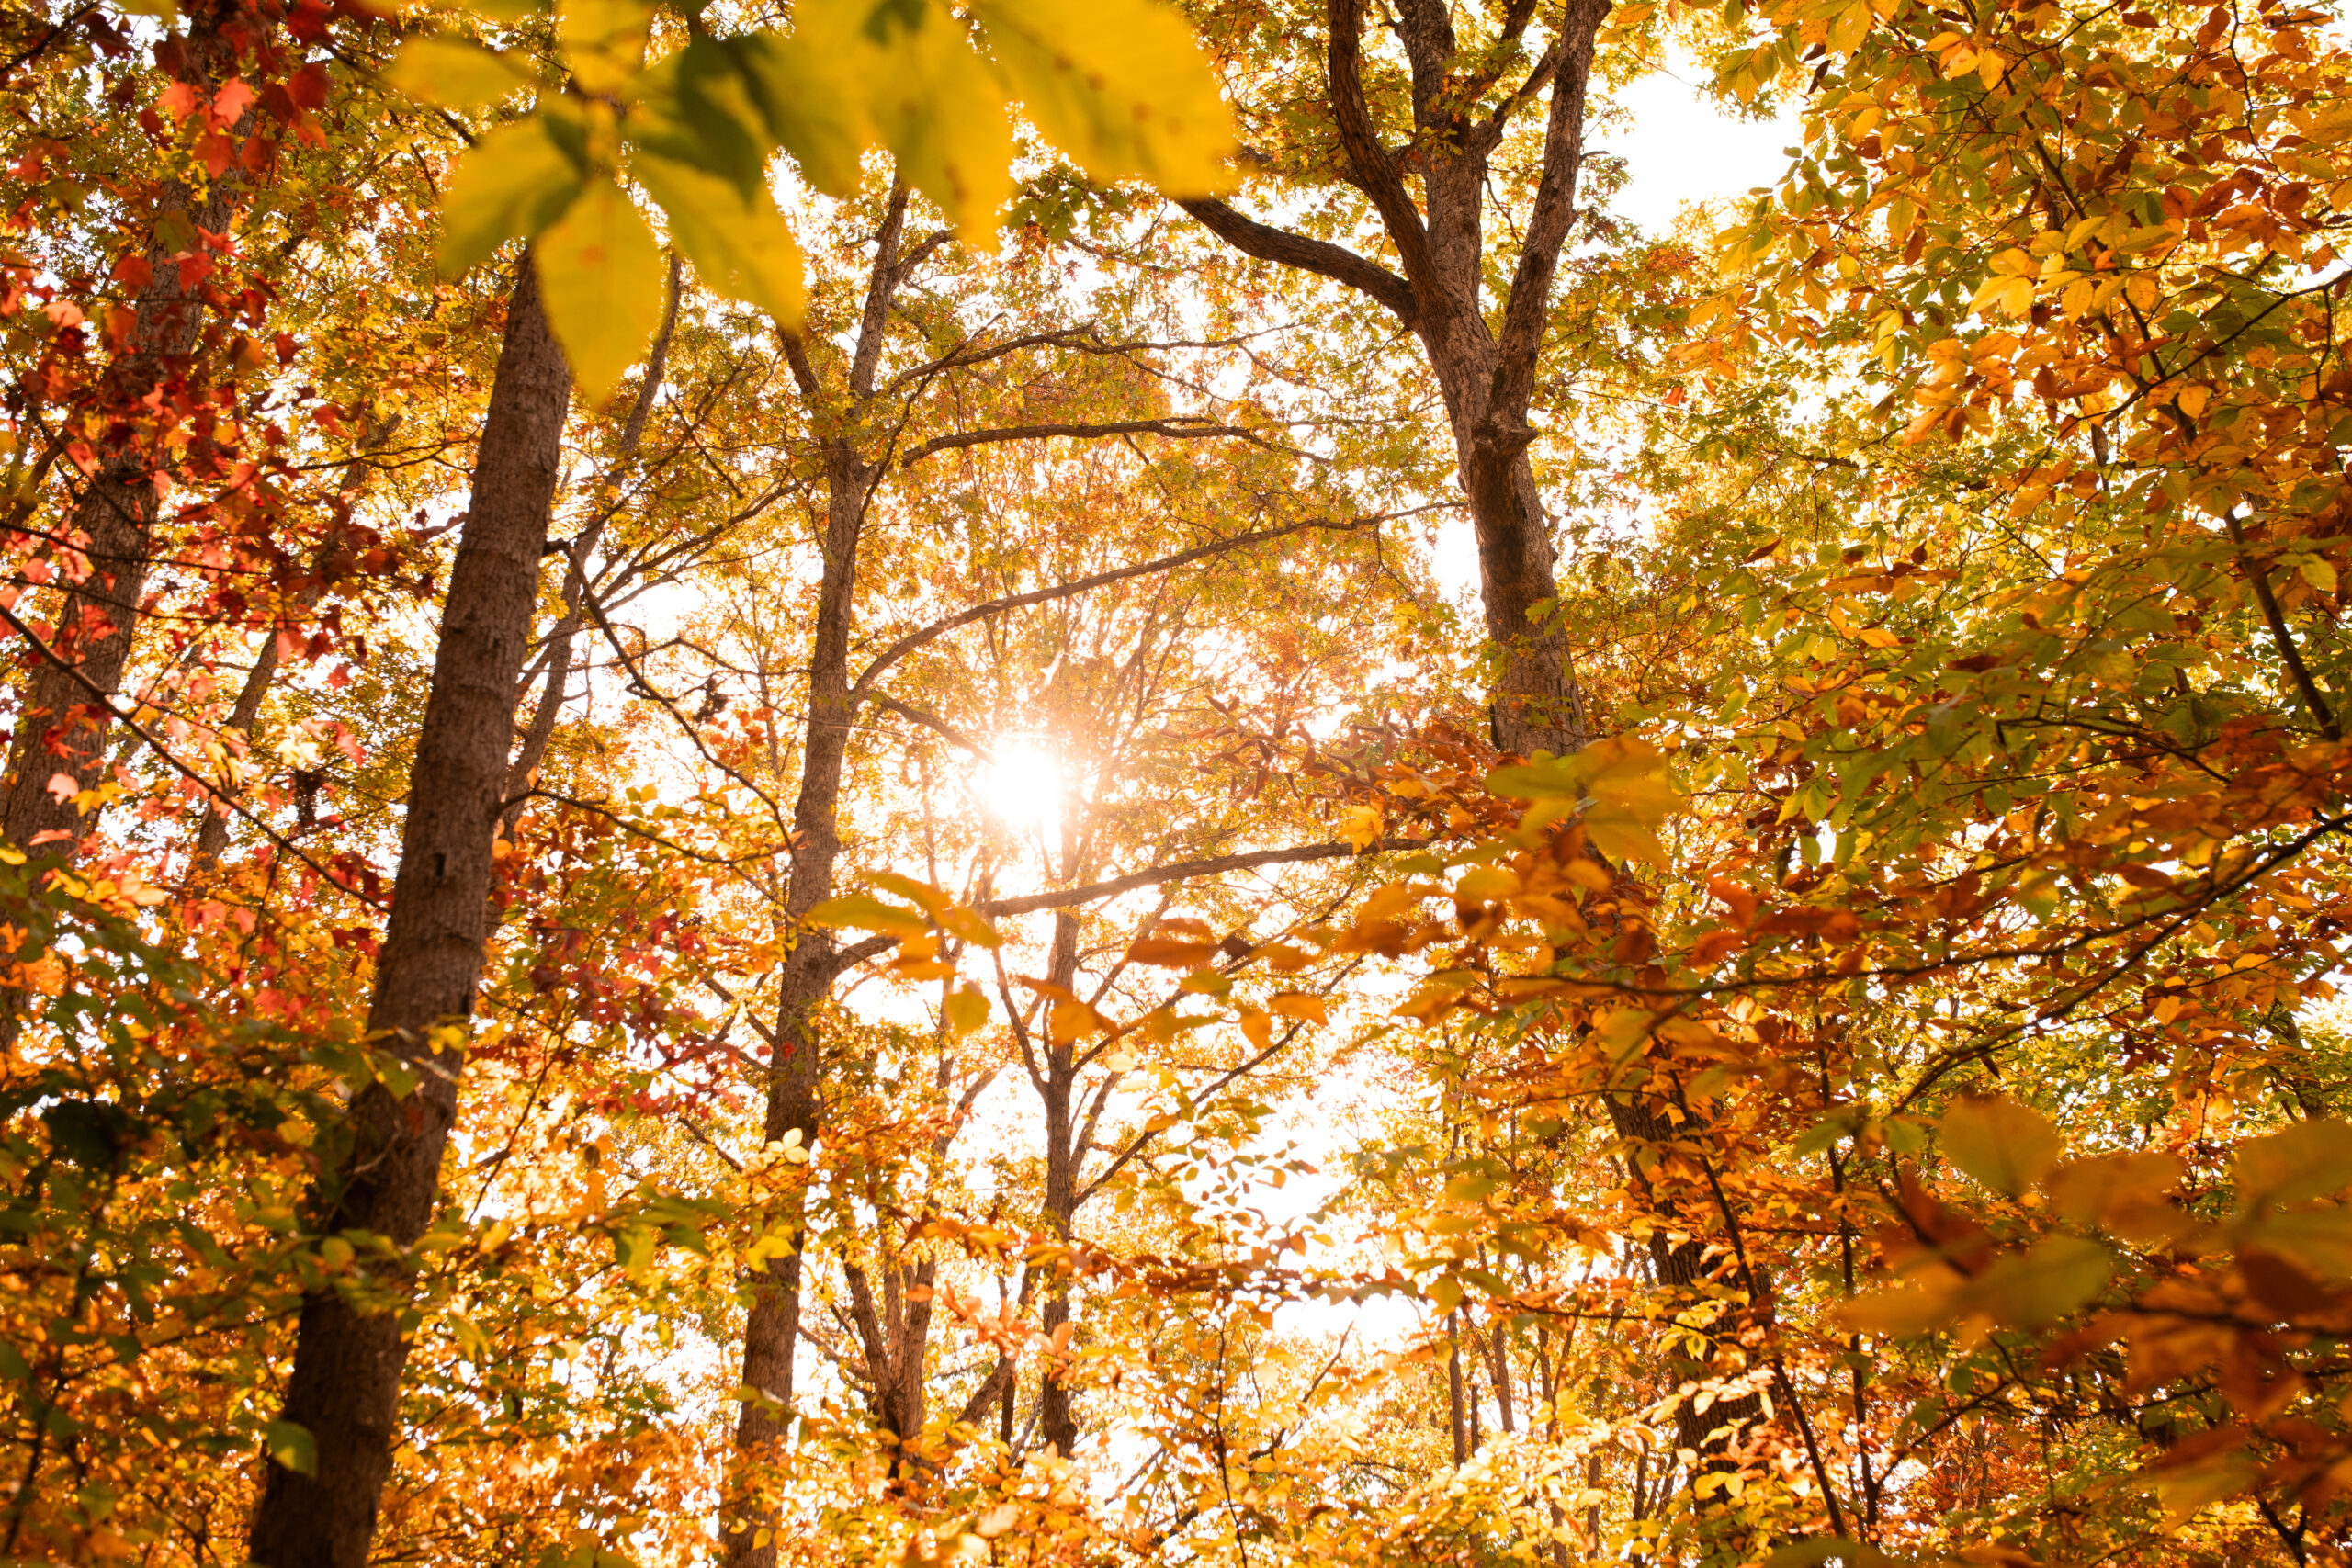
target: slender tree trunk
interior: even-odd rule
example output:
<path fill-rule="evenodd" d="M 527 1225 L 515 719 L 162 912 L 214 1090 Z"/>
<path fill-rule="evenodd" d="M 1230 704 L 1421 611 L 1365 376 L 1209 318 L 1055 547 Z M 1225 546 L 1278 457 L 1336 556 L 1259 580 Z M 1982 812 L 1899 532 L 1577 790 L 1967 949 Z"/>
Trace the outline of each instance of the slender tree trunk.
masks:
<path fill-rule="evenodd" d="M 566 550 L 566 571 L 560 590 L 560 608 L 546 649 L 547 666 L 539 699 L 510 768 L 503 823 L 511 829 L 527 805 L 526 795 L 541 766 L 567 695 L 576 637 L 583 621 L 582 604 L 588 590 L 587 566 L 618 502 L 601 503 L 592 522 L 581 530 Z M 673 250 L 670 259 L 668 304 L 650 353 L 639 391 L 616 448 L 603 490 L 614 493 L 641 447 L 643 434 L 664 378 L 683 292 L 683 269 L 679 254 Z"/>
<path fill-rule="evenodd" d="M 812 629 L 808 709 L 785 910 L 798 940 L 781 973 L 763 1135 L 774 1143 L 797 1131 L 804 1148 L 813 1147 L 821 1127 L 821 1055 L 817 1014 L 837 976 L 830 933 L 803 923 L 809 909 L 832 896 L 840 846 L 837 816 L 846 748 L 855 719 L 849 682 L 849 641 L 854 620 L 859 547 L 867 501 L 880 469 L 863 459 L 844 432 L 827 442 L 827 514 L 816 624 Z M 795 1246 L 752 1280 L 744 1335 L 743 1385 L 751 1393 L 739 1413 L 736 1445 L 747 1466 L 729 1478 L 721 1508 L 722 1568 L 775 1568 L 776 1518 L 754 1472 L 772 1461 L 792 1418 L 793 1366 L 801 1303 L 804 1188 L 795 1187 L 783 1222 Z M 901 186 L 893 189 L 880 231 L 848 388 L 854 405 L 870 397 L 899 273 L 899 250 L 907 197 Z M 804 396 L 814 400 L 820 391 L 812 371 L 796 353 L 794 368 Z"/>
<path fill-rule="evenodd" d="M 535 271 L 527 255 L 519 266 L 450 584 L 411 780 L 400 862 L 368 1021 L 368 1033 L 415 1075 L 415 1089 L 401 1097 L 379 1081 L 363 1089 L 351 1107 L 352 1146 L 333 1188 L 326 1230 L 380 1235 L 404 1249 L 424 1231 L 438 1203 L 440 1161 L 458 1107 L 464 1023 L 471 1014 L 487 942 L 497 817 L 507 773 L 517 682 L 530 632 L 571 390 L 571 376 L 541 311 Z M 397 1311 L 366 1311 L 331 1289 L 306 1296 L 283 1418 L 308 1430 L 315 1448 L 315 1470 L 306 1475 L 270 1460 L 251 1540 L 252 1558 L 266 1568 L 362 1568 L 399 1433 L 399 1385 L 407 1350 Z M 403 1294 L 405 1277 L 393 1269 L 380 1282 Z"/>
<path fill-rule="evenodd" d="M 0 838 L 21 849 L 73 859 L 86 828 L 71 797 L 99 783 L 114 716 L 92 699 L 83 681 L 111 696 L 120 691 L 134 643 L 151 561 L 159 500 L 152 476 L 165 457 L 157 447 L 136 438 L 88 478 L 73 511 L 72 528 L 86 537 L 90 573 L 66 593 L 51 644 L 73 668 L 44 660 L 34 665 L 27 682 L 9 753 L 6 799 L 0 812 Z M 116 408 L 130 408 L 167 382 L 201 341 L 206 307 L 183 285 L 175 245 L 152 236 L 144 253 L 152 277 L 138 297 L 130 350 L 107 368 L 106 392 Z M 186 225 L 218 235 L 228 228 L 239 179 L 232 175 L 210 181 L 201 200 L 176 178 L 162 186 L 162 218 L 150 234 Z M 188 59 L 212 82 L 227 69 L 213 14 L 208 10 L 188 40 Z M 241 141 L 251 126 L 250 109 L 233 132 Z M 60 775 L 74 786 L 69 791 L 51 788 Z"/>
<path fill-rule="evenodd" d="M 1077 1197 L 1077 1172 L 1084 1150 L 1075 1147 L 1074 1101 L 1076 1091 L 1075 1042 L 1054 1040 L 1048 1007 L 1044 1055 L 1046 1163 L 1043 1216 L 1048 1233 L 1066 1247 L 1071 1237 Z M 1040 1440 L 1067 1459 L 1073 1451 L 1079 1429 L 1069 1383 L 1049 1359 L 1040 1381 L 1038 1433 Z M 1077 977 L 1080 922 L 1074 911 L 1057 910 L 1055 917 L 1055 934 L 1047 978 L 1056 986 L 1071 989 Z M 1049 1342 L 1071 1318 L 1067 1269 L 1058 1269 L 1048 1277 L 1040 1313 L 1040 1328 Z"/>

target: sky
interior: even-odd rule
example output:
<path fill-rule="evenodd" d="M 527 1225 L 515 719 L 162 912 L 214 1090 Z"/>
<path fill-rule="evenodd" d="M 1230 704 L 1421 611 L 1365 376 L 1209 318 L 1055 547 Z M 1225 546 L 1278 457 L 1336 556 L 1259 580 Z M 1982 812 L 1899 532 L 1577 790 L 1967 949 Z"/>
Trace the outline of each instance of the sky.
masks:
<path fill-rule="evenodd" d="M 1663 68 L 1615 95 L 1615 102 L 1632 112 L 1632 126 L 1613 128 L 1596 139 L 1597 146 L 1627 159 L 1633 183 L 1616 205 L 1623 214 L 1654 232 L 1667 230 L 1686 204 L 1741 197 L 1754 186 L 1776 183 L 1790 162 L 1783 150 L 1797 144 L 1800 131 L 1793 117 L 1768 121 L 1744 121 L 1725 116 L 1698 88 L 1703 70 L 1677 55 Z"/>

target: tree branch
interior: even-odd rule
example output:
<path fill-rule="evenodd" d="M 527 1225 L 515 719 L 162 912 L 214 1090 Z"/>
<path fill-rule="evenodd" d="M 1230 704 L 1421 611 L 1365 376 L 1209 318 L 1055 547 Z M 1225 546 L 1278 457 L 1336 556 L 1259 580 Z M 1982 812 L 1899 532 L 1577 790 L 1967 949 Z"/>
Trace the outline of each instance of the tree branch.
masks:
<path fill-rule="evenodd" d="M 1251 220 L 1220 200 L 1187 199 L 1178 203 L 1186 212 L 1236 249 L 1260 259 L 1322 276 L 1363 292 L 1392 311 L 1408 329 L 1414 326 L 1419 315 L 1411 286 L 1404 279 L 1344 246 L 1310 238 Z"/>
<path fill-rule="evenodd" d="M 1070 889 L 979 901 L 970 907 L 977 912 L 990 917 L 1016 915 L 1093 902 L 1132 890 L 1174 881 L 1273 864 L 1295 863 L 1385 852 L 1426 849 L 1427 840 L 1384 837 L 1360 850 L 1352 844 L 1337 842 L 1251 852 L 1172 863 Z"/>
<path fill-rule="evenodd" d="M 1115 421 L 1098 423 L 1046 423 L 967 431 L 934 438 L 912 449 L 899 459 L 899 466 L 905 468 L 937 452 L 1012 441 L 1046 438 L 1095 439 L 1127 434 L 1150 434 L 1175 439 L 1197 439 L 1233 436 L 1267 446 L 1264 439 L 1248 428 L 1189 419 Z"/>
<path fill-rule="evenodd" d="M 903 658 L 959 627 L 1014 610 L 1073 596 L 1136 577 L 1174 570 L 1194 561 L 1313 528 L 1351 530 L 1383 522 L 1388 514 L 1380 513 L 1340 523 L 1323 519 L 1312 519 L 1212 542 L 1150 561 L 1114 569 L 1057 585 L 988 601 L 901 637 L 875 658 L 853 684 L 848 694 L 853 705 L 865 700 L 875 682 Z"/>

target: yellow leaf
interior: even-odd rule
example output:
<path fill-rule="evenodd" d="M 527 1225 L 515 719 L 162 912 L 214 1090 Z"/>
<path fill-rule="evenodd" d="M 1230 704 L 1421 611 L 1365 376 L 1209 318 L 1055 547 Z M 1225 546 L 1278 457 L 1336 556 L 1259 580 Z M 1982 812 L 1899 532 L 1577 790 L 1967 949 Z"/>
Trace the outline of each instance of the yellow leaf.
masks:
<path fill-rule="evenodd" d="M 2053 1167 L 2063 1147 L 2057 1132 L 2041 1113 L 2007 1098 L 1985 1098 L 1959 1100 L 1939 1122 L 1940 1146 L 1947 1159 L 1969 1176 L 2012 1197 L 2021 1195 Z"/>
<path fill-rule="evenodd" d="M 600 96 L 617 94 L 643 67 L 653 8 L 642 0 L 560 0 L 557 13 L 557 36 L 578 86 L 588 95 Z"/>
<path fill-rule="evenodd" d="M 894 6 L 872 13 L 873 62 L 865 77 L 867 111 L 882 142 L 893 154 L 905 179 L 946 213 L 966 243 L 980 249 L 994 249 L 998 211 L 1013 189 L 1009 171 L 1012 147 L 1003 97 L 993 74 L 968 43 L 956 18 L 943 5 L 924 4 L 920 8 Z M 803 9 L 862 14 L 865 7 L 828 0 Z"/>
<path fill-rule="evenodd" d="M 1057 1001 L 1050 1008 L 1048 1028 L 1050 1036 L 1055 1043 L 1067 1043 L 1101 1030 L 1102 1024 L 1093 1010 L 1084 1003 L 1076 1001 Z"/>
<path fill-rule="evenodd" d="M 1270 998 L 1265 1004 L 1271 1012 L 1285 1017 L 1320 1024 L 1329 1022 L 1329 1003 L 1324 998 L 1298 993 L 1285 993 Z"/>
<path fill-rule="evenodd" d="M 826 927 L 868 930 L 912 941 L 927 936 L 930 929 L 916 912 L 888 905 L 867 895 L 858 894 L 824 901 L 812 908 L 804 918 L 808 924 Z"/>
<path fill-rule="evenodd" d="M 493 102 L 529 84 L 527 75 L 506 56 L 461 39 L 422 36 L 407 42 L 384 73 L 386 81 L 396 89 L 422 102 L 457 110 L 470 110 Z"/>
<path fill-rule="evenodd" d="M 995 56 L 1031 118 L 1049 139 L 1099 182 L 1140 176 L 1171 196 L 1208 196 L 1232 189 L 1236 136 L 1208 62 L 1181 14 L 1152 0 L 977 0 L 974 8 Z"/>
<path fill-rule="evenodd" d="M 1244 1008 L 1239 1021 L 1242 1031 L 1253 1046 L 1263 1049 L 1270 1043 L 1272 1037 L 1272 1019 L 1266 1012 L 1253 1008 Z"/>
<path fill-rule="evenodd" d="M 659 247 L 648 224 L 625 194 L 608 179 L 593 182 L 558 221 L 541 234 L 534 249 L 545 311 L 584 398 L 592 403 L 605 401 L 645 349 L 658 322 L 665 291 Z"/>
<path fill-rule="evenodd" d="M 1340 835 L 1359 852 L 1368 850 L 1380 837 L 1385 825 L 1383 814 L 1378 807 L 1366 804 L 1350 807 L 1340 815 Z"/>
<path fill-rule="evenodd" d="M 471 269 L 510 239 L 537 233 L 557 220 L 572 203 L 582 184 L 582 171 L 560 146 L 543 116 L 535 117 L 490 131 L 461 157 L 444 185 L 438 252 L 440 268 L 452 277 Z"/>
<path fill-rule="evenodd" d="M 974 986 L 967 984 L 949 996 L 943 1004 L 943 1011 L 948 1029 L 956 1035 L 967 1035 L 988 1023 L 991 1010 L 986 997 Z"/>

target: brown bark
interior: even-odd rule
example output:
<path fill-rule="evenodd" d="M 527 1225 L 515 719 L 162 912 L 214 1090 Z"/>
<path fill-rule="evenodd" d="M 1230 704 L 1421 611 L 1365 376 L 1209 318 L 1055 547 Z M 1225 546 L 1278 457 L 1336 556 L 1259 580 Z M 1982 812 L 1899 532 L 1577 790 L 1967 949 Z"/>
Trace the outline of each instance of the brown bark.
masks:
<path fill-rule="evenodd" d="M 1505 750 L 1570 751 L 1591 739 L 1567 637 L 1540 609 L 1556 596 L 1554 559 L 1543 502 L 1527 457 L 1534 375 L 1557 262 L 1573 220 L 1594 39 L 1609 0 L 1570 0 L 1562 14 L 1558 39 L 1522 88 L 1488 119 L 1469 112 L 1479 95 L 1461 80 L 1457 41 L 1442 0 L 1414 0 L 1399 7 L 1397 30 L 1412 65 L 1415 161 L 1423 194 L 1418 205 L 1372 118 L 1361 78 L 1363 0 L 1329 0 L 1326 68 L 1346 179 L 1369 196 L 1404 268 L 1402 278 L 1346 248 L 1254 222 L 1220 201 L 1185 201 L 1185 209 L 1245 254 L 1333 278 L 1381 302 L 1419 338 L 1444 400 L 1478 553 L 1486 622 L 1502 660 L 1492 692 L 1497 739 Z M 1504 112 L 1551 83 L 1544 165 L 1497 335 L 1485 299 L 1484 211 L 1489 155 L 1501 138 Z M 1514 7 L 1516 27 L 1524 28 L 1532 7 Z"/>
<path fill-rule="evenodd" d="M 1074 1116 L 1077 1069 L 1075 1041 L 1055 1041 L 1048 1027 L 1042 1056 L 1046 1164 L 1042 1218 L 1050 1235 L 1066 1247 L 1070 1239 L 1078 1199 L 1077 1172 L 1085 1149 Z M 1073 1452 L 1079 1428 L 1069 1383 L 1049 1361 L 1039 1382 L 1038 1438 L 1067 1459 Z M 1077 980 L 1080 920 L 1074 911 L 1057 909 L 1047 979 L 1067 991 Z M 1049 1342 L 1071 1316 L 1066 1271 L 1048 1276 L 1040 1313 L 1040 1330 Z M 1066 838 L 1075 831 L 1074 825 L 1066 825 Z"/>
<path fill-rule="evenodd" d="M 463 1036 L 435 1032 L 469 1018 L 483 963 L 494 871 L 493 846 L 513 731 L 515 688 L 530 631 L 571 389 L 570 372 L 540 311 L 536 276 L 527 257 L 519 267 L 448 593 L 414 761 L 399 866 L 368 1021 L 368 1034 L 415 1076 L 406 1096 L 374 1082 L 350 1108 L 351 1150 L 337 1172 L 324 1230 L 379 1235 L 404 1248 L 423 1234 L 438 1203 L 440 1162 L 458 1106 Z M 359 1568 L 366 1561 L 399 1429 L 399 1383 L 407 1351 L 396 1310 L 365 1310 L 342 1293 L 323 1290 L 305 1297 L 283 1418 L 308 1430 L 315 1446 L 315 1471 L 305 1475 L 270 1460 L 250 1542 L 253 1559 L 267 1568 Z M 388 1267 L 375 1283 L 396 1297 L 405 1294 L 404 1275 Z"/>

